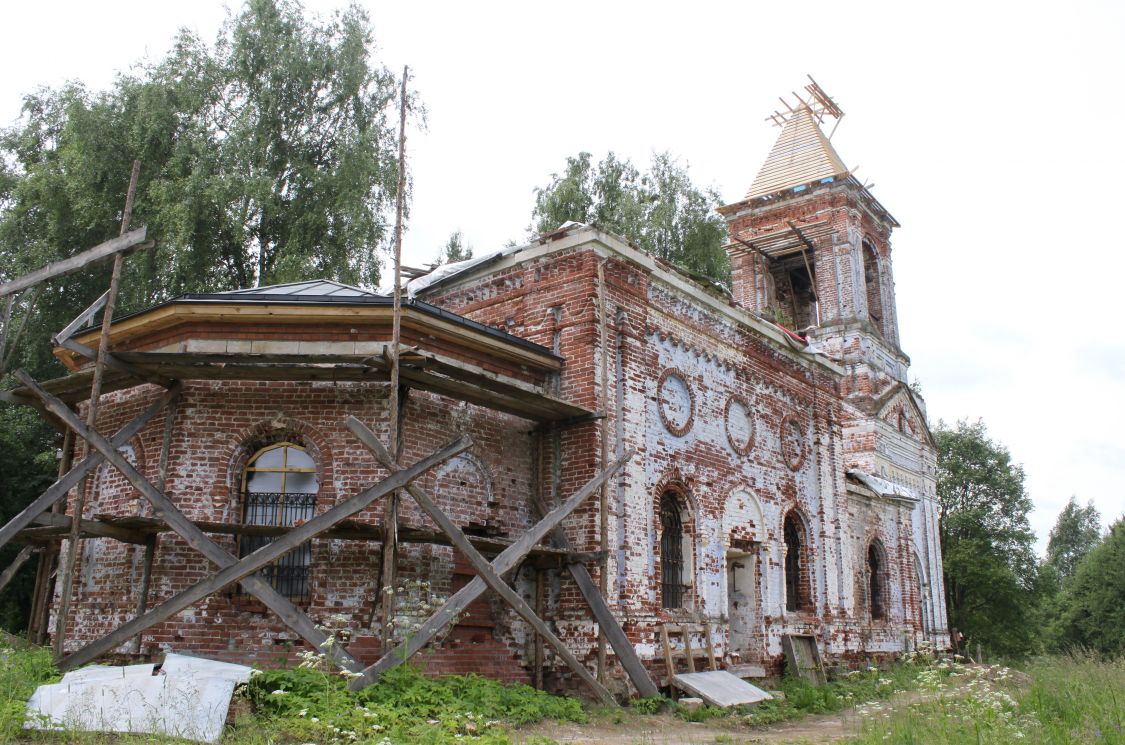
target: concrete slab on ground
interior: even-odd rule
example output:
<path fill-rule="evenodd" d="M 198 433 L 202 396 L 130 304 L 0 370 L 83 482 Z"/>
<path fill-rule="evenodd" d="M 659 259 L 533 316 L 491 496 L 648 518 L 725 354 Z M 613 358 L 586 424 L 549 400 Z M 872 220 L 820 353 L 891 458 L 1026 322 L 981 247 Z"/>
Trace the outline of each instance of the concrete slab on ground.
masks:
<path fill-rule="evenodd" d="M 676 686 L 705 700 L 708 704 L 724 708 L 737 705 L 758 703 L 772 698 L 769 693 L 724 670 L 676 674 L 672 680 Z"/>

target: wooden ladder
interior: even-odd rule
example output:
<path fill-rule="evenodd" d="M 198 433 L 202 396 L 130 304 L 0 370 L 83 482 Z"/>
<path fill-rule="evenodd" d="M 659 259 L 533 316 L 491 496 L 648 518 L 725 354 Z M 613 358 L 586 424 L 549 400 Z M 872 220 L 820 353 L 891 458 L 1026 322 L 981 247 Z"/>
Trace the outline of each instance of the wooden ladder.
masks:
<path fill-rule="evenodd" d="M 696 662 L 696 654 L 691 641 L 692 633 L 699 634 L 705 639 L 706 659 L 710 670 L 719 670 L 720 666 L 711 637 L 711 628 L 708 622 L 700 623 L 665 623 L 660 625 L 660 631 L 667 668 L 667 678 L 664 684 L 671 687 L 673 683 L 673 676 L 679 672 L 697 673 Z M 673 648 L 671 637 L 679 636 L 683 645 Z M 686 670 L 677 670 L 677 659 L 686 662 Z"/>

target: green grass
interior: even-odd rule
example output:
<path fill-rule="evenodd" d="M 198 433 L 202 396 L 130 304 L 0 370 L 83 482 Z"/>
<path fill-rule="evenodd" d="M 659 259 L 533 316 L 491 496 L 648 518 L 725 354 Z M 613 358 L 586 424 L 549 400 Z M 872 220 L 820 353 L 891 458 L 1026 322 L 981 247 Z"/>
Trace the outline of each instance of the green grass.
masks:
<path fill-rule="evenodd" d="M 27 700 L 39 685 L 57 681 L 59 677 L 58 671 L 53 667 L 51 650 L 41 648 L 22 649 L 0 648 L 0 742 L 10 742 L 21 732 Z"/>
<path fill-rule="evenodd" d="M 1028 664 L 1022 674 L 998 666 L 968 669 L 947 683 L 923 680 L 933 693 L 930 699 L 893 712 L 860 711 L 865 717 L 863 736 L 852 741 L 858 745 L 986 745 L 1014 743 L 1034 743 L 1038 745 L 1125 745 L 1125 660 L 1107 661 L 1085 656 L 1040 658 Z"/>
<path fill-rule="evenodd" d="M 369 743 L 373 745 L 451 745 L 470 742 L 480 745 L 508 745 L 510 727 L 550 719 L 585 723 L 587 715 L 579 700 L 555 696 L 521 685 L 507 685 L 478 676 L 449 676 L 438 679 L 427 678 L 410 666 L 402 666 L 386 673 L 379 683 L 355 694 L 347 689 L 347 678 L 324 670 L 322 656 L 310 655 L 309 664 L 293 669 L 258 672 L 238 695 L 248 698 L 250 712 L 242 715 L 223 737 L 223 745 L 300 745 L 304 743 Z M 152 743 L 153 737 L 71 732 L 28 732 L 22 730 L 26 702 L 37 686 L 58 679 L 48 649 L 16 650 L 0 649 L 0 742 L 83 743 Z"/>

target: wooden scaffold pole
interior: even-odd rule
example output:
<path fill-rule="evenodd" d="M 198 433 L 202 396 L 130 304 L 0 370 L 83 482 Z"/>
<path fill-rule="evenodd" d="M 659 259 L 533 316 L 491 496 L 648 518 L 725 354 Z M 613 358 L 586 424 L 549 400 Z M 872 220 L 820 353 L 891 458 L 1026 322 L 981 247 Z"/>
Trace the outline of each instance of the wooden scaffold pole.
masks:
<path fill-rule="evenodd" d="M 394 230 L 394 243 L 392 338 L 388 353 L 390 369 L 388 422 L 388 448 L 397 455 L 401 455 L 401 418 L 399 349 L 401 338 L 401 256 L 403 205 L 405 189 L 405 130 L 407 106 L 407 84 L 409 68 L 404 66 L 400 95 L 400 122 L 396 206 L 396 220 Z M 385 513 L 381 579 L 382 601 L 383 651 L 389 650 L 393 644 L 388 630 L 395 611 L 394 588 L 397 578 L 399 493 L 392 493 L 389 497 Z"/>
<path fill-rule="evenodd" d="M 77 558 L 87 487 L 90 479 L 84 478 L 78 488 L 68 541 L 68 549 L 62 578 L 63 582 L 55 628 L 54 651 L 57 658 L 63 656 L 64 642 L 74 585 L 74 572 Z M 123 253 L 119 252 L 114 255 L 109 290 L 104 309 L 87 413 L 87 426 L 95 430 L 109 340 L 109 334 L 114 309 L 120 286 L 120 281 L 124 257 Z M 128 233 L 140 168 L 140 160 L 134 160 L 132 168 L 120 230 L 121 237 Z"/>

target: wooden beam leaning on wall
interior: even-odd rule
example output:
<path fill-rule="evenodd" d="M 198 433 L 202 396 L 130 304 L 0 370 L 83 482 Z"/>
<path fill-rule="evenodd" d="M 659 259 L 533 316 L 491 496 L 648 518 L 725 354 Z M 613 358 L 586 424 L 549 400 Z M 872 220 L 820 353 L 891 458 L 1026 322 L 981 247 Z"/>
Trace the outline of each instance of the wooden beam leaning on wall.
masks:
<path fill-rule="evenodd" d="M 549 642 L 563 660 L 595 693 L 603 703 L 613 706 L 617 703 L 613 696 L 585 667 L 539 617 L 519 594 L 512 590 L 489 562 L 479 553 L 459 527 L 439 508 L 425 491 L 412 483 L 405 488 L 422 509 L 441 529 L 449 538 L 454 546 L 467 558 L 479 577 L 545 639 Z M 377 461 L 392 473 L 400 468 L 372 431 L 352 416 L 348 418 L 347 426 L 375 456 Z M 389 644 L 384 644 L 384 649 L 390 650 Z"/>
<path fill-rule="evenodd" d="M 583 564 L 571 562 L 567 564 L 567 568 L 591 610 L 628 677 L 642 697 L 660 696 L 659 689 L 636 653 L 634 648 L 595 584 L 587 569 Z M 555 527 L 550 532 L 551 543 L 556 548 L 569 551 L 574 549 L 562 527 Z M 550 514 L 546 503 L 539 495 L 533 495 L 532 501 L 542 515 Z M 603 565 L 602 572 L 608 569 Z"/>
<path fill-rule="evenodd" d="M 450 597 L 421 627 L 413 636 L 364 670 L 349 686 L 353 690 L 361 690 L 374 683 L 384 672 L 401 664 L 422 649 L 488 588 L 486 582 L 478 576 Z M 633 455 L 633 451 L 629 451 L 559 506 L 550 512 L 493 560 L 491 567 L 496 574 L 501 576 L 514 568 L 533 547 L 565 518 L 601 487 L 604 482 L 618 472 Z M 353 417 L 348 417 L 349 430 L 353 427 Z"/>
<path fill-rule="evenodd" d="M 209 538 L 179 511 L 175 504 L 156 488 L 142 475 L 101 435 L 88 427 L 62 402 L 42 389 L 27 373 L 21 370 L 16 373 L 17 378 L 73 431 L 85 440 L 119 471 L 152 505 L 155 512 L 190 546 L 221 568 L 237 563 L 236 559 Z M 251 575 L 240 580 L 243 588 L 257 598 L 314 648 L 323 649 L 328 637 L 310 618 L 259 576 Z M 348 669 L 359 669 L 360 663 L 338 645 L 332 645 L 327 651 L 332 662 Z M 59 663 L 61 668 L 66 669 L 90 660 L 72 655 Z"/>

